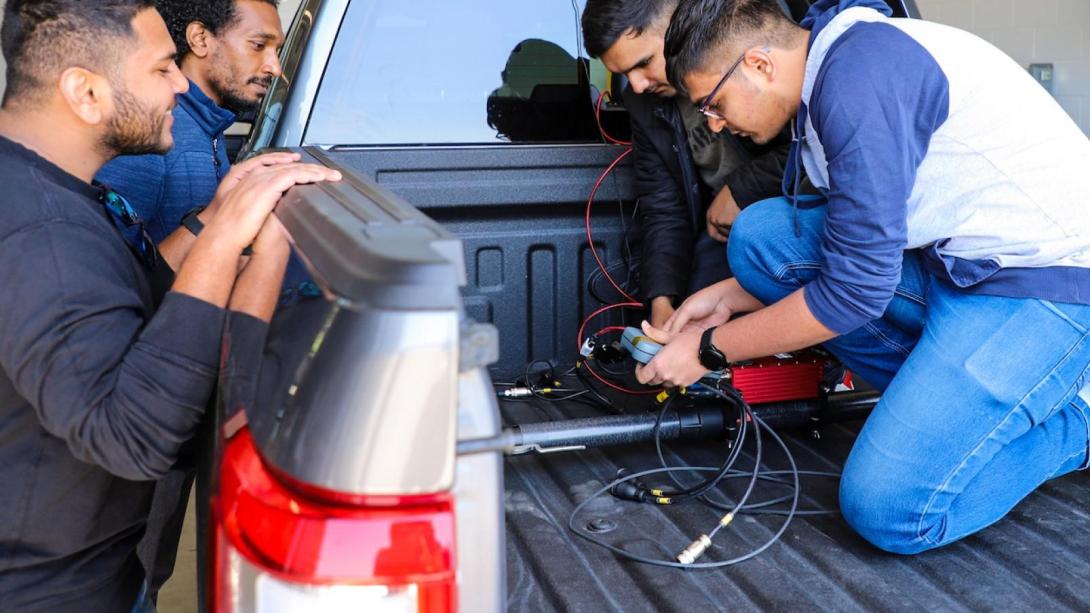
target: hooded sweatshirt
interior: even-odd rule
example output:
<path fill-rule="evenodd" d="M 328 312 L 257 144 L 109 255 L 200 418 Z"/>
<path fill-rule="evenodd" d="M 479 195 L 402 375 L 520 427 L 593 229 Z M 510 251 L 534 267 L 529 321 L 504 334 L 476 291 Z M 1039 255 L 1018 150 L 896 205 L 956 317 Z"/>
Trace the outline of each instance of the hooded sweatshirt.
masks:
<path fill-rule="evenodd" d="M 800 111 L 796 119 L 797 153 L 809 177 L 829 200 L 822 248 L 826 259 L 821 273 L 803 292 L 814 316 L 835 333 L 848 333 L 884 313 L 899 280 L 904 249 L 919 249 L 931 273 L 970 293 L 1090 304 L 1090 184 L 1080 176 L 1090 165 L 1090 142 L 1058 104 L 1023 68 L 990 44 L 964 31 L 922 20 L 891 18 L 888 6 L 879 0 L 818 0 L 800 24 L 811 31 Z"/>

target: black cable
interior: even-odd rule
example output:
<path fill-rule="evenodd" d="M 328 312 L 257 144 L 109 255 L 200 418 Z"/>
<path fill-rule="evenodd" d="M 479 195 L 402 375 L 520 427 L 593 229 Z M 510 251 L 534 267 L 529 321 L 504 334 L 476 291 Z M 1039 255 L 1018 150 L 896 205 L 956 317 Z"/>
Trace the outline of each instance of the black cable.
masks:
<path fill-rule="evenodd" d="M 719 472 L 723 468 L 701 467 L 668 467 L 647 470 L 615 479 L 593 493 L 573 510 L 568 523 L 569 530 L 581 538 L 613 552 L 622 557 L 635 561 L 661 567 L 688 569 L 712 569 L 721 568 L 746 561 L 762 553 L 778 541 L 798 511 L 800 492 L 799 470 L 789 449 L 783 439 L 764 423 L 739 396 L 743 415 L 739 429 L 748 419 L 753 421 L 757 449 L 754 460 L 754 466 L 747 489 L 735 508 L 740 509 L 744 507 L 758 480 L 762 458 L 761 435 L 763 429 L 770 434 L 784 452 L 791 466 L 793 493 L 791 507 L 778 531 L 761 546 L 744 555 L 717 562 L 695 562 L 687 564 L 670 560 L 655 559 L 629 552 L 579 530 L 575 526 L 575 518 L 590 503 L 619 484 L 653 474 L 671 474 L 675 472 Z M 729 523 L 734 514 L 723 518 L 708 535 L 709 540 Z M 720 390 L 712 388 L 720 397 L 729 402 L 734 400 Z M 778 475 L 787 471 L 767 471 Z"/>
<path fill-rule="evenodd" d="M 583 369 L 576 368 L 575 373 L 577 378 L 581 381 L 588 391 L 606 407 L 616 412 L 620 412 L 620 409 L 609 398 L 605 396 L 593 385 L 591 380 L 585 373 Z"/>
<path fill-rule="evenodd" d="M 600 359 L 591 356 L 587 358 L 588 361 L 593 359 L 595 369 L 601 374 L 607 374 L 614 378 L 622 380 L 629 374 L 629 372 L 617 371 L 607 367 L 606 365 L 602 363 Z"/>
<path fill-rule="evenodd" d="M 741 405 L 732 399 L 728 401 L 735 407 L 739 409 L 740 421 L 733 445 L 717 474 L 699 484 L 689 487 L 685 487 L 679 484 L 682 489 L 673 491 L 655 490 L 656 494 L 661 497 L 669 498 L 672 504 L 692 498 L 698 498 L 715 487 L 728 473 L 740 454 L 747 431 L 747 421 L 743 415 L 748 409 L 748 405 Z M 661 421 L 676 396 L 670 396 L 664 403 L 656 419 L 652 433 L 657 447 L 661 449 Z M 760 441 L 758 436 L 758 451 L 760 450 Z M 661 491 L 661 496 L 657 493 Z"/>
<path fill-rule="evenodd" d="M 750 504 L 740 508 L 737 512 L 748 514 L 782 515 L 787 512 L 782 510 L 771 510 L 766 508 L 781 503 L 791 498 L 791 494 L 759 503 Z M 734 507 L 728 502 L 724 503 L 713 500 L 708 496 L 709 492 L 700 497 L 701 501 L 713 508 L 724 511 L 734 511 Z M 660 465 L 664 468 L 668 467 L 663 454 L 660 432 L 657 428 L 654 432 L 654 440 L 656 452 Z M 820 508 L 798 511 L 794 514 L 811 516 L 822 515 L 833 515 L 839 513 L 839 509 L 829 509 Z M 761 471 L 759 479 L 770 482 L 788 486 L 788 483 L 770 476 L 785 471 Z M 840 479 L 840 473 L 815 471 L 800 471 L 801 474 L 834 478 Z M 726 475 L 721 479 L 741 478 L 749 473 L 742 471 L 731 471 L 732 474 Z M 671 481 L 680 488 L 688 488 L 672 472 L 667 474 Z M 659 416 L 660 421 L 664 411 Z"/>
<path fill-rule="evenodd" d="M 596 300 L 604 304 L 611 304 L 617 301 L 615 298 L 608 298 L 600 292 L 598 286 L 600 282 L 605 280 L 605 275 L 600 267 L 595 267 L 588 275 L 586 283 L 588 293 Z M 636 288 L 633 288 L 631 283 L 633 264 L 630 262 L 620 261 L 616 261 L 606 265 L 606 269 L 612 274 L 623 268 L 625 270 L 626 278 L 624 282 L 618 282 L 618 284 L 625 293 L 633 294 L 637 293 Z M 615 292 L 614 288 L 610 285 L 607 286 L 609 292 Z"/>

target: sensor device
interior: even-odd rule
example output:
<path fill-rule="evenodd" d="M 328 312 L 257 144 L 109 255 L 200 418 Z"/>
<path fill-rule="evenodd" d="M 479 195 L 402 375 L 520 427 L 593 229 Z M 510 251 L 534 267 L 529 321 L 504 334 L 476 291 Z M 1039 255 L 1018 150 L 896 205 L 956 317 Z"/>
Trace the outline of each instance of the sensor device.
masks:
<path fill-rule="evenodd" d="M 657 353 L 661 349 L 662 345 L 644 334 L 641 329 L 634 327 L 628 327 L 623 331 L 621 342 L 624 349 L 629 352 L 634 359 L 639 362 L 645 364 L 649 362 Z"/>

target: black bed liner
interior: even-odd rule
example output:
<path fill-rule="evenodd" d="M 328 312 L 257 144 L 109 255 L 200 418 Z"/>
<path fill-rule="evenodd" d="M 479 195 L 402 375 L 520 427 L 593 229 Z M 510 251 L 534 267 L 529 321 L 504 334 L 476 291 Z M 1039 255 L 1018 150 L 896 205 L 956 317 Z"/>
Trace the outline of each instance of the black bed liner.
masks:
<path fill-rule="evenodd" d="M 943 549 L 912 557 L 887 554 L 867 544 L 837 515 L 796 517 L 779 542 L 753 560 L 721 570 L 681 570 L 654 567 L 625 560 L 572 534 L 566 527 L 574 506 L 612 479 L 618 467 L 636 471 L 658 467 L 652 444 L 507 458 L 505 468 L 507 533 L 508 607 L 509 611 L 555 611 L 876 610 L 1090 610 L 1090 490 L 1087 473 L 1077 473 L 1046 484 L 999 523 L 977 535 Z M 617 526 L 600 537 L 633 552 L 669 558 L 714 526 L 720 514 L 698 503 L 664 507 L 620 501 L 607 495 L 594 502 L 581 514 L 576 525 L 582 529 L 598 518 Z M 800 469 L 839 471 L 861 424 L 826 425 L 819 440 L 802 431 L 787 432 L 786 438 Z M 743 555 L 768 539 L 782 525 L 783 517 L 744 515 L 722 532 L 701 562 Z M 596 409 L 579 403 L 535 401 L 503 404 L 505 421 L 523 423 L 600 414 Z M 725 451 L 724 442 L 667 443 L 667 462 L 718 466 Z M 802 507 L 836 507 L 836 480 L 804 478 Z M 764 500 L 789 493 L 788 488 L 759 484 L 753 500 Z M 773 442 L 766 436 L 766 463 L 777 469 L 787 467 L 781 452 L 768 452 Z M 667 483 L 665 478 L 648 477 L 648 484 Z M 727 491 L 739 492 L 739 484 L 727 486 Z"/>

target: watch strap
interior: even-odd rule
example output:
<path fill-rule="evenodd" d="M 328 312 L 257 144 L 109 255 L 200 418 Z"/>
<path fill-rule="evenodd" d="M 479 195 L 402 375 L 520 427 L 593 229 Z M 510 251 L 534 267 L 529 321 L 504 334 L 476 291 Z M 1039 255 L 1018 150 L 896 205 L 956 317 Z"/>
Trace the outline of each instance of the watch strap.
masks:
<path fill-rule="evenodd" d="M 203 207 L 197 207 L 187 212 L 181 219 L 180 224 L 188 230 L 193 236 L 198 236 L 203 229 L 204 225 L 197 216 L 206 209 Z"/>

